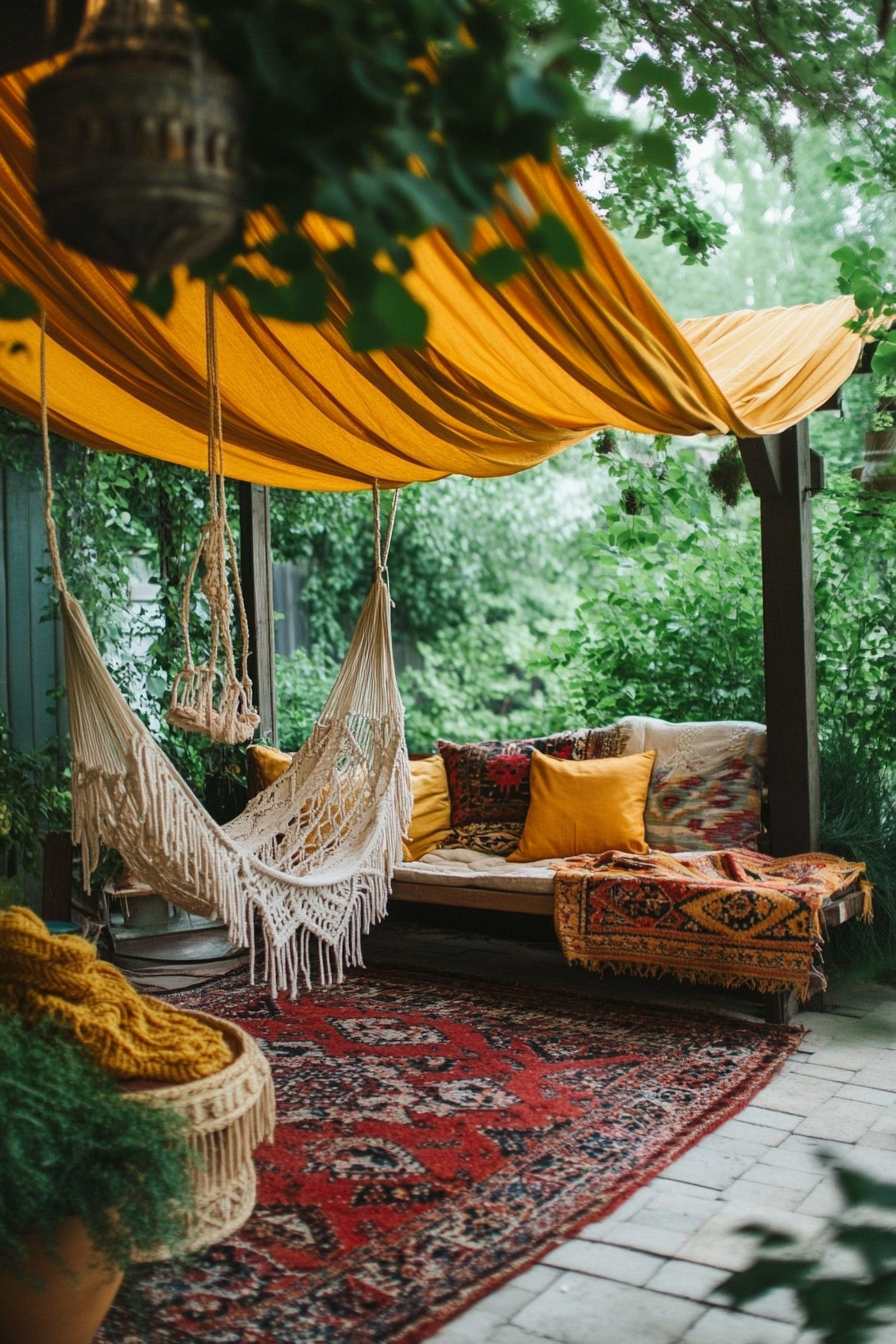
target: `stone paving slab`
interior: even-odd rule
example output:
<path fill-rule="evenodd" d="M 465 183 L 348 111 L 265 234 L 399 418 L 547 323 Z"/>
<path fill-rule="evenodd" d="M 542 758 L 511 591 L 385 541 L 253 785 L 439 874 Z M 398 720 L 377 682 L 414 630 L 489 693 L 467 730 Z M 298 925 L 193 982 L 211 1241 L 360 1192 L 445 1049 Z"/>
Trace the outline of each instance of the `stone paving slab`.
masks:
<path fill-rule="evenodd" d="M 753 1317 L 719 1308 L 712 1308 L 706 1312 L 683 1338 L 682 1344 L 796 1344 L 798 1332 L 794 1326 L 778 1322 L 764 1322 L 760 1325 Z"/>
<path fill-rule="evenodd" d="M 706 1310 L 703 1304 L 666 1294 L 648 1291 L 627 1284 L 569 1272 L 520 1312 L 512 1323 L 561 1344 L 617 1344 L 628 1340 L 642 1344 L 676 1344 Z"/>

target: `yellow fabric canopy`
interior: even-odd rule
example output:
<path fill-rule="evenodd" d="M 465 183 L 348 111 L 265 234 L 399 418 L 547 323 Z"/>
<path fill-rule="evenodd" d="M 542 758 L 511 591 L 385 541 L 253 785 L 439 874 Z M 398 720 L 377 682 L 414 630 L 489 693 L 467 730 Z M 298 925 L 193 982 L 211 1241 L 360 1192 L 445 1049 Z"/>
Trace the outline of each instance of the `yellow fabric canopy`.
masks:
<path fill-rule="evenodd" d="M 356 355 L 332 323 L 317 327 L 259 319 L 232 291 L 218 300 L 218 340 L 228 476 L 264 484 L 309 489 L 352 489 L 377 479 L 384 484 L 435 479 L 450 474 L 497 476 L 528 468 L 604 427 L 678 434 L 733 432 L 741 436 L 778 432 L 821 405 L 853 371 L 861 340 L 842 325 L 855 312 L 852 299 L 675 323 L 628 262 L 591 207 L 559 167 L 523 161 L 513 170 L 519 197 L 536 214 L 550 211 L 562 217 L 579 241 L 585 265 L 568 272 L 539 257 L 525 274 L 496 290 L 474 281 L 467 260 L 435 232 L 416 242 L 410 284 L 431 315 L 426 349 Z M 129 302 L 130 280 L 47 239 L 33 197 L 33 143 L 24 90 L 45 71 L 37 69 L 0 80 L 0 276 L 31 290 L 47 309 L 50 419 L 57 432 L 94 448 L 131 451 L 198 468 L 206 467 L 206 402 L 203 289 L 182 277 L 175 307 L 165 321 Z M 37 418 L 39 385 L 34 323 L 0 323 L 0 338 L 26 347 L 18 353 L 0 352 L 0 403 Z M 514 221 L 499 214 L 479 229 L 478 248 L 516 239 Z M 315 234 L 324 248 L 335 236 L 325 221 L 316 221 Z"/>

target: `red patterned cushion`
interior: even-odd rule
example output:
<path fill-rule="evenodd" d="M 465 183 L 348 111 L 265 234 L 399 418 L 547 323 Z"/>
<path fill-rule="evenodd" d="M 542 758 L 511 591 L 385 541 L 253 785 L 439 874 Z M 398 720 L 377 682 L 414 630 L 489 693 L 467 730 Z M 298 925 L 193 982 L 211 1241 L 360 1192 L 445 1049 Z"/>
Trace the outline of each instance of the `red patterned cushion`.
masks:
<path fill-rule="evenodd" d="M 548 756 L 574 760 L 592 759 L 622 755 L 630 732 L 619 724 L 604 728 L 565 732 L 539 738 L 460 744 L 440 740 L 437 745 L 445 763 L 451 801 L 452 834 L 445 847 L 459 846 L 491 853 L 506 854 L 512 852 L 519 842 L 530 802 L 529 773 L 532 751 L 537 750 Z"/>

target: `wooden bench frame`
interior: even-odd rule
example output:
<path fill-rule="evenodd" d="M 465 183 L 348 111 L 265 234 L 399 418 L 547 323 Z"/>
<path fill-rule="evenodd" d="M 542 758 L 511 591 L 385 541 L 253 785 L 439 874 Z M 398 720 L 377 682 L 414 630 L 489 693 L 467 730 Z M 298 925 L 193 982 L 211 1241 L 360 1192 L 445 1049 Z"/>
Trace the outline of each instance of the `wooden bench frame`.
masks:
<path fill-rule="evenodd" d="M 420 905 L 443 906 L 553 917 L 553 893 L 523 892 L 505 889 L 442 884 L 437 882 L 422 882 L 396 877 L 392 884 L 391 899 Z M 823 980 L 818 970 L 811 975 L 819 987 L 806 1001 L 800 1001 L 795 991 L 784 990 L 763 996 L 765 1020 L 770 1023 L 788 1023 L 798 1010 L 825 1011 Z M 826 927 L 837 927 L 862 912 L 864 897 L 859 887 L 855 886 L 839 896 L 822 904 L 821 916 Z"/>

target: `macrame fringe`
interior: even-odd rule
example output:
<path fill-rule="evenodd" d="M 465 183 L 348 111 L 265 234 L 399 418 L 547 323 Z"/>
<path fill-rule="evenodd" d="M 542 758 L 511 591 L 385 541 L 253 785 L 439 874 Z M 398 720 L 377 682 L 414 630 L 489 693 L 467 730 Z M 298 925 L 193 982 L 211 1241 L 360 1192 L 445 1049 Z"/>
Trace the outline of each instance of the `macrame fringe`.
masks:
<path fill-rule="evenodd" d="M 863 904 L 860 918 L 865 922 L 873 922 L 874 917 L 873 908 L 873 884 L 865 878 L 861 878 L 860 885 L 863 898 Z"/>

